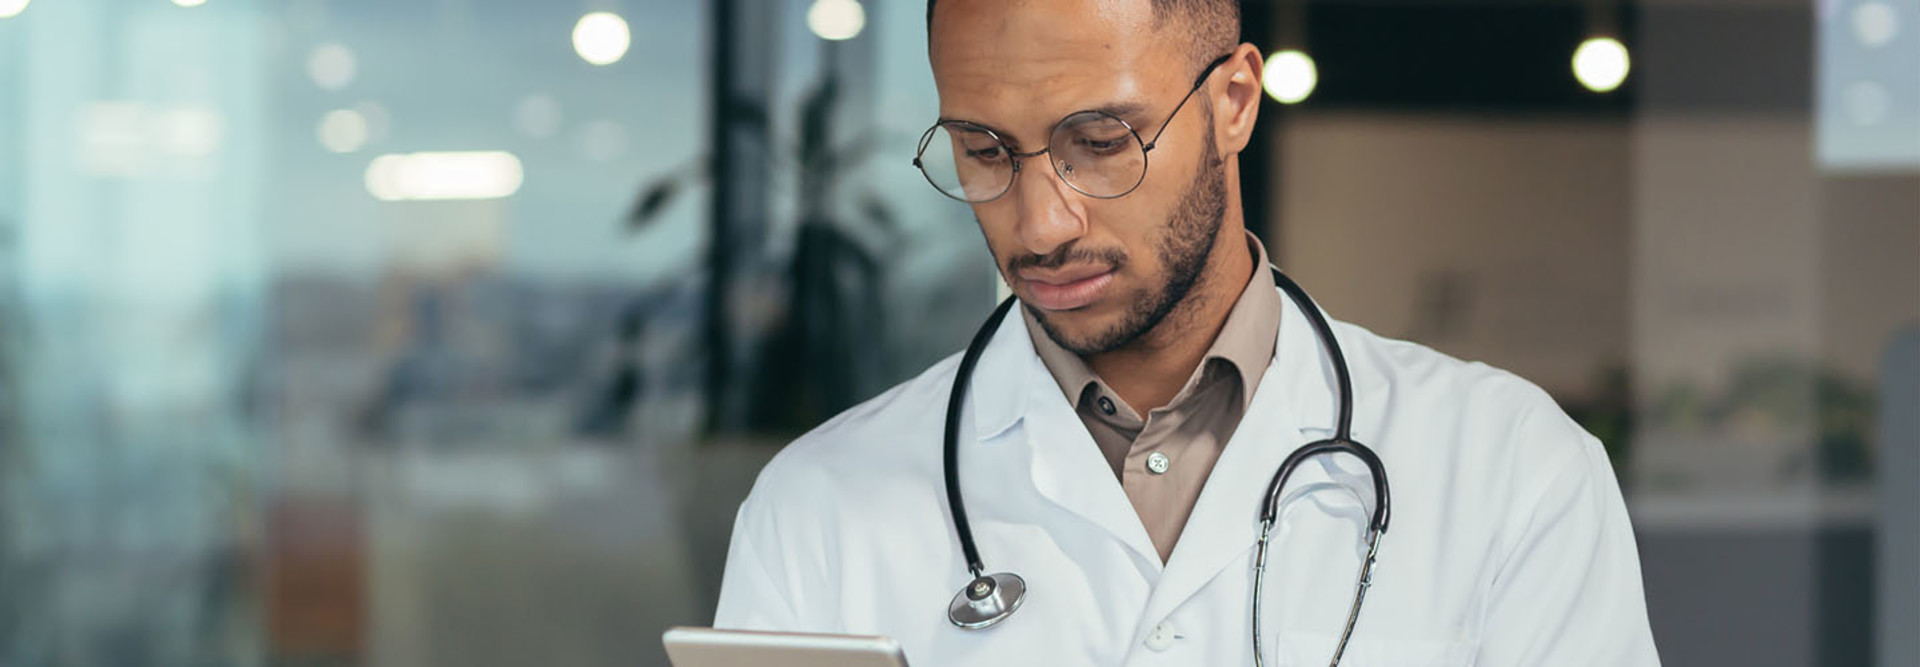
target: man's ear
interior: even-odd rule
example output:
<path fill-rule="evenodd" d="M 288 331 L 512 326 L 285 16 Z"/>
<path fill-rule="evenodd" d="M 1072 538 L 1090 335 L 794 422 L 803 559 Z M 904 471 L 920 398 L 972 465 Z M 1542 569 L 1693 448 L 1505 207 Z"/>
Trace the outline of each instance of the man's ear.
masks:
<path fill-rule="evenodd" d="M 1230 59 L 1221 65 L 1221 72 L 1208 88 L 1213 110 L 1216 144 L 1222 156 L 1236 155 L 1247 147 L 1256 122 L 1263 92 L 1263 77 L 1264 59 L 1257 47 L 1243 42 L 1236 49 Z"/>

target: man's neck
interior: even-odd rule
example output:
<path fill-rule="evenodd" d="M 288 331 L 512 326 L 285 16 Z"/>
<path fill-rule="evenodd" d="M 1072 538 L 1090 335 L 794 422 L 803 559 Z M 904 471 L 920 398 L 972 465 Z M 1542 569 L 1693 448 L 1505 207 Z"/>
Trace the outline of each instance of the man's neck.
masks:
<path fill-rule="evenodd" d="M 1253 257 L 1241 225 L 1224 223 L 1203 273 L 1185 299 L 1154 328 L 1124 348 L 1084 358 L 1092 370 L 1137 413 L 1142 415 L 1170 403 L 1205 357 L 1253 274 Z"/>

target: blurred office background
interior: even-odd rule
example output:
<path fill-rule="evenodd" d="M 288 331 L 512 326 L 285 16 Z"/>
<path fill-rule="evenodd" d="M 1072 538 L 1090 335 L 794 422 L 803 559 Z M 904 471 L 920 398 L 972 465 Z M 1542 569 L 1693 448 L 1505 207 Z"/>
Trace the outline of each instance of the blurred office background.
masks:
<path fill-rule="evenodd" d="M 664 665 L 659 630 L 709 620 L 734 509 L 761 463 L 795 434 L 959 349 L 995 297 L 995 276 L 967 210 L 926 186 L 908 160 L 936 111 L 919 0 L 0 0 L 0 666 L 371 665 Z M 1920 665 L 1920 0 L 1257 0 L 1247 3 L 1247 38 L 1274 54 L 1260 138 L 1246 156 L 1249 225 L 1335 316 L 1514 370 L 1546 387 L 1612 450 L 1639 531 L 1652 621 L 1667 665 Z"/>

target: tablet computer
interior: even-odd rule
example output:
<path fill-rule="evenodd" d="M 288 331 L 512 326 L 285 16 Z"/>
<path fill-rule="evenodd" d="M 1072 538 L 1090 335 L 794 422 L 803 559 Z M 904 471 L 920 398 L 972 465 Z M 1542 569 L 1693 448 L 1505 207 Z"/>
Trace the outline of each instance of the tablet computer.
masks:
<path fill-rule="evenodd" d="M 889 637 L 742 631 L 689 627 L 674 627 L 663 633 L 663 644 L 673 667 L 908 667 L 899 644 Z"/>

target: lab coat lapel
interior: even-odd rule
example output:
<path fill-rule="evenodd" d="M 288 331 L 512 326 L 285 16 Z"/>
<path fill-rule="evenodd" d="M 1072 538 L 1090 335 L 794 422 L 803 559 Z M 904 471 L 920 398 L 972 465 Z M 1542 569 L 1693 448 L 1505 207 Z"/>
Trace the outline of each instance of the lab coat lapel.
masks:
<path fill-rule="evenodd" d="M 1149 579 L 1155 578 L 1160 568 L 1159 557 L 1143 524 L 1090 434 L 1041 365 L 1036 375 L 1045 386 L 1030 389 L 1025 431 L 1032 451 L 1031 474 L 1040 493 L 1056 505 L 1098 526 L 1132 551 L 1137 563 L 1148 564 Z"/>
<path fill-rule="evenodd" d="M 1312 328 L 1296 304 L 1286 298 L 1273 361 L 1263 375 L 1247 411 L 1211 473 L 1162 576 L 1153 591 L 1136 633 L 1141 636 L 1230 566 L 1248 562 L 1248 552 L 1256 541 L 1260 499 L 1278 466 L 1290 452 L 1311 441 L 1309 425 L 1334 422 L 1334 376 Z"/>
<path fill-rule="evenodd" d="M 1160 562 L 1149 535 L 1094 441 L 1039 358 L 1020 317 L 1013 313 L 1006 317 L 980 361 L 970 391 L 975 407 L 976 446 L 985 447 L 1024 446 L 1030 453 L 1028 473 L 1039 493 L 1052 503 L 1100 528 L 1132 551 L 1136 562 L 1146 563 L 1149 578 L 1157 576 Z"/>

